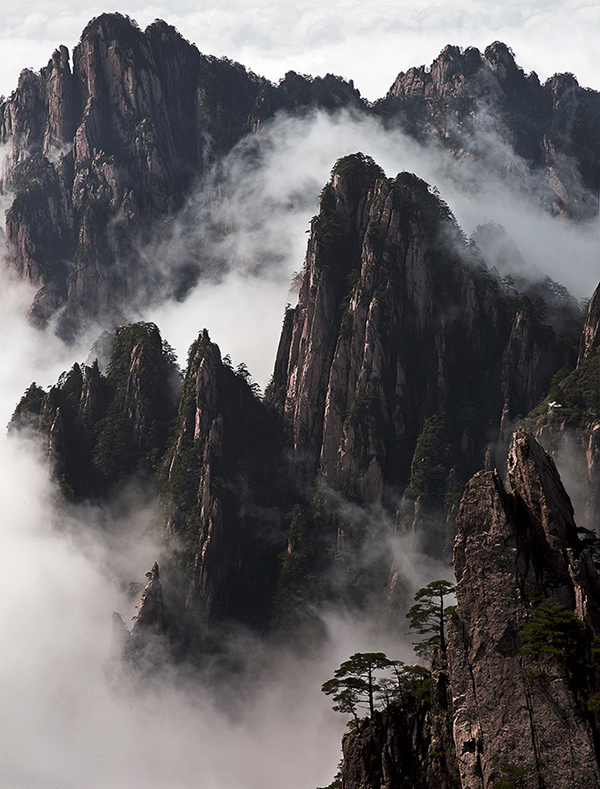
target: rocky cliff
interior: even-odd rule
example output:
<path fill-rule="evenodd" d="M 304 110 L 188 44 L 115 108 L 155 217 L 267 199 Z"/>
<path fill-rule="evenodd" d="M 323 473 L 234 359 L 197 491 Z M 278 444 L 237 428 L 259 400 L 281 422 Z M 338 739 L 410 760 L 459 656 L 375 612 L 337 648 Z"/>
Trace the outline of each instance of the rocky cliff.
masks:
<path fill-rule="evenodd" d="M 181 297 L 200 275 L 212 269 L 205 247 L 198 243 L 167 265 L 148 252 L 165 240 L 180 209 L 210 167 L 244 135 L 255 132 L 278 112 L 301 113 L 315 107 L 330 111 L 345 107 L 382 117 L 391 129 L 399 126 L 422 141 L 435 136 L 458 161 L 475 160 L 535 199 L 541 198 L 553 211 L 581 217 L 595 214 L 598 177 L 598 93 L 581 88 L 571 75 L 557 75 L 542 86 L 534 73 L 526 77 L 505 45 L 496 42 L 484 52 L 447 46 L 428 70 L 421 66 L 399 75 L 386 97 L 372 106 L 363 101 L 352 83 L 331 75 L 312 79 L 290 71 L 277 86 L 230 61 L 203 55 L 173 28 L 158 19 L 143 32 L 130 18 L 117 13 L 102 15 L 89 22 L 72 54 L 62 45 L 39 73 L 23 70 L 16 90 L 0 106 L 0 143 L 6 147 L 0 192 L 10 204 L 5 219 L 9 266 L 40 287 L 30 312 L 33 320 L 42 325 L 59 313 L 60 330 L 68 336 L 82 319 L 103 316 L 118 324 L 135 307 L 154 297 Z"/>
<path fill-rule="evenodd" d="M 485 166 L 486 170 L 512 182 L 517 189 L 526 176 L 536 172 L 543 199 L 551 211 L 576 216 L 590 216 L 596 213 L 595 198 L 598 179 L 598 156 L 590 140 L 598 137 L 598 94 L 579 86 L 572 74 L 556 75 L 541 85 L 535 71 L 527 76 L 516 62 L 510 48 L 496 41 L 482 52 L 473 47 L 462 50 L 455 46 L 447 46 L 428 68 L 421 66 L 400 74 L 378 107 L 383 116 L 401 122 L 405 128 L 419 138 L 437 140 L 458 159 L 475 160 Z"/>
<path fill-rule="evenodd" d="M 42 324 L 61 306 L 67 306 L 61 320 L 64 332 L 77 325 L 78 318 L 103 314 L 119 320 L 127 306 L 142 303 L 156 293 L 177 295 L 197 276 L 203 262 L 198 257 L 172 265 L 170 272 L 151 265 L 143 249 L 151 239 L 156 242 L 208 165 L 280 109 L 315 106 L 364 106 L 357 91 L 349 84 L 331 75 L 313 81 L 290 72 L 278 88 L 231 61 L 202 55 L 172 27 L 158 20 L 143 31 L 129 18 L 117 13 L 100 15 L 86 26 L 71 58 L 67 49 L 61 46 L 41 72 L 22 71 L 17 89 L 0 107 L 0 142 L 9 146 L 1 192 L 12 198 L 5 222 L 9 265 L 40 287 L 30 314 Z"/>
<path fill-rule="evenodd" d="M 565 345 L 527 298 L 523 301 L 490 270 L 476 247 L 466 242 L 448 208 L 425 182 L 407 172 L 388 180 L 373 161 L 359 153 L 338 161 L 322 194 L 319 214 L 314 218 L 297 307 L 286 314 L 269 397 L 280 410 L 293 442 L 296 474 L 308 486 L 317 474 L 330 486 L 362 502 L 384 502 L 403 491 L 427 504 L 440 507 L 458 479 L 464 482 L 483 462 L 488 445 L 496 439 L 503 415 L 529 412 L 547 388 L 554 372 L 577 354 Z"/>
<path fill-rule="evenodd" d="M 600 582 L 598 571 L 576 528 L 571 503 L 552 460 L 531 435 L 519 430 L 513 437 L 508 459 L 509 489 L 495 471 L 480 472 L 469 482 L 460 505 L 454 549 L 457 607 L 448 629 L 446 718 L 452 728 L 453 744 L 442 755 L 427 730 L 430 721 L 441 713 L 439 704 L 423 703 L 417 716 L 390 707 L 385 716 L 367 722 L 344 738 L 343 789 L 399 786 L 397 776 L 406 764 L 415 764 L 407 777 L 418 787 L 456 786 L 471 789 L 496 786 L 555 787 L 597 785 L 600 780 L 597 699 L 599 683 L 596 642 L 600 626 Z M 446 765 L 443 781 L 428 776 L 424 767 L 443 756 Z M 418 718 L 422 729 L 406 756 L 406 742 Z M 376 768 L 385 760 L 389 766 L 383 773 Z M 376 758 L 368 759 L 367 747 L 372 749 Z"/>
<path fill-rule="evenodd" d="M 46 441 L 48 462 L 64 493 L 75 500 L 104 498 L 134 475 L 151 479 L 165 451 L 172 419 L 175 415 L 180 383 L 178 370 L 171 350 L 164 344 L 156 325 L 142 323 L 117 329 L 110 341 L 111 350 L 106 373 L 101 373 L 97 358 L 89 366 L 76 364 L 47 392 L 33 383 L 19 403 L 11 420 L 9 429 L 30 428 L 41 433 Z"/>
<path fill-rule="evenodd" d="M 529 414 L 524 422 L 527 429 L 532 430 L 547 449 L 551 450 L 572 480 L 574 498 L 579 516 L 579 525 L 597 533 L 600 521 L 600 353 L 598 326 L 600 322 L 600 287 L 596 289 L 589 304 L 580 343 L 578 359 L 574 370 L 567 366 L 557 372 L 547 393 Z"/>
<path fill-rule="evenodd" d="M 163 464 L 162 498 L 165 510 L 167 530 L 174 546 L 184 546 L 179 558 L 186 573 L 187 605 L 200 609 L 209 625 L 232 619 L 260 629 L 268 625 L 272 612 L 272 601 L 277 580 L 278 556 L 284 548 L 284 514 L 293 500 L 293 486 L 286 472 L 283 437 L 274 415 L 257 399 L 244 370 L 234 371 L 222 361 L 219 350 L 204 331 L 191 347 L 175 427 L 175 438 Z"/>
<path fill-rule="evenodd" d="M 233 371 L 204 331 L 192 346 L 180 395 L 173 355 L 152 324 L 137 324 L 116 330 L 106 376 L 97 364 L 76 366 L 47 393 L 32 385 L 15 411 L 13 425 L 31 423 L 44 434 L 52 467 L 64 490 L 75 498 L 103 497 L 136 474 L 158 475 L 167 535 L 177 557 L 186 607 L 202 611 L 208 624 L 233 619 L 261 628 L 273 620 L 285 628 L 300 606 L 308 610 L 332 598 L 344 605 L 364 605 L 373 597 L 379 604 L 388 580 L 390 559 L 383 539 L 378 553 L 368 546 L 373 507 L 379 507 L 383 521 L 421 530 L 426 548 L 440 555 L 446 542 L 439 525 L 455 508 L 467 478 L 490 458 L 492 446 L 518 411 L 528 411 L 548 388 L 552 375 L 577 355 L 577 346 L 546 323 L 545 301 L 519 293 L 490 269 L 475 245 L 466 241 L 447 206 L 424 181 L 406 172 L 390 180 L 370 158 L 358 153 L 338 161 L 322 194 L 319 214 L 313 220 L 297 307 L 286 312 L 273 378 L 263 401 L 258 400 L 244 368 Z M 367 567 L 359 558 L 364 547 L 370 559 Z M 563 307 L 555 305 L 550 312 L 555 319 Z"/>

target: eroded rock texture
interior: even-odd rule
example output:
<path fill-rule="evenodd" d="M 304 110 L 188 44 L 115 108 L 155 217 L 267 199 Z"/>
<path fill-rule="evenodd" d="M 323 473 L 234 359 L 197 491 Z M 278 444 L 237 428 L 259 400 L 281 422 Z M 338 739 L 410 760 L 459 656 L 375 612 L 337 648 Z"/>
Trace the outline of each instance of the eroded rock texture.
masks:
<path fill-rule="evenodd" d="M 488 270 L 476 249 L 465 242 L 447 207 L 424 182 L 407 172 L 388 180 L 370 159 L 358 154 L 339 161 L 322 195 L 319 213 L 313 223 L 297 307 L 286 314 L 270 395 L 285 419 L 294 443 L 296 471 L 306 485 L 319 473 L 334 488 L 363 502 L 384 502 L 389 488 L 405 490 L 430 505 L 441 506 L 457 475 L 464 480 L 483 463 L 486 448 L 500 426 L 503 411 L 511 416 L 531 409 L 550 384 L 551 375 L 574 353 L 558 342 L 555 333 L 533 311 L 520 313 L 499 279 Z"/>
<path fill-rule="evenodd" d="M 255 132 L 279 111 L 300 114 L 315 108 L 331 111 L 346 108 L 382 117 L 392 130 L 400 127 L 420 140 L 434 137 L 456 162 L 480 163 L 486 177 L 491 173 L 556 212 L 588 217 L 597 211 L 598 92 L 582 89 L 572 75 L 556 75 L 542 86 L 534 73 L 525 76 L 505 44 L 494 43 L 484 51 L 447 46 L 428 70 L 422 66 L 399 75 L 385 98 L 372 106 L 363 101 L 352 83 L 330 74 L 312 79 L 290 71 L 277 86 L 230 61 L 203 55 L 171 26 L 158 19 L 143 32 L 130 18 L 117 13 L 100 15 L 88 24 L 72 54 L 62 45 L 38 74 L 24 69 L 15 92 L 0 105 L 0 141 L 5 159 L 0 193 L 10 202 L 6 216 L 7 261 L 12 268 L 39 287 L 30 315 L 37 324 L 44 324 L 60 311 L 60 328 L 68 336 L 84 318 L 103 316 L 118 321 L 152 297 L 181 297 L 211 264 L 199 243 L 164 261 L 164 242 L 179 235 L 169 235 L 178 213 L 209 167 L 246 135 Z"/>
<path fill-rule="evenodd" d="M 420 66 L 399 74 L 380 106 L 383 116 L 399 119 L 403 126 L 420 139 L 435 139 L 459 160 L 477 162 L 484 167 L 489 178 L 493 174 L 512 184 L 518 192 L 534 174 L 539 192 L 550 211 L 575 216 L 591 216 L 597 212 L 594 195 L 597 191 L 598 165 L 597 154 L 584 136 L 596 139 L 600 131 L 597 118 L 598 94 L 581 87 L 571 73 L 555 75 L 542 85 L 534 71 L 527 76 L 516 62 L 510 49 L 502 42 L 494 42 L 482 52 L 472 46 L 464 50 L 448 45 L 428 68 Z"/>
<path fill-rule="evenodd" d="M 97 358 L 89 365 L 75 364 L 47 393 L 34 383 L 29 388 L 16 408 L 9 427 L 13 429 L 28 427 L 40 432 L 45 437 L 49 467 L 67 496 L 76 500 L 104 498 L 135 476 L 148 480 L 155 473 L 166 449 L 171 422 L 175 415 L 180 382 L 177 367 L 156 325 L 141 323 L 118 328 L 110 340 L 111 349 L 106 373 L 101 373 Z"/>
<path fill-rule="evenodd" d="M 408 778 L 420 787 L 456 786 L 465 789 L 492 789 L 500 779 L 509 780 L 508 770 L 519 771 L 521 784 L 532 789 L 595 786 L 600 782 L 598 724 L 597 713 L 587 708 L 599 686 L 598 659 L 592 648 L 600 629 L 600 579 L 575 525 L 572 507 L 552 460 L 531 434 L 519 430 L 513 437 L 508 460 L 510 490 L 505 487 L 497 472 L 479 472 L 468 484 L 460 506 L 454 550 L 457 608 L 448 630 L 448 702 L 445 707 L 421 704 L 417 715 L 394 707 L 344 738 L 343 789 L 402 786 L 389 777 L 412 763 Z M 525 655 L 523 627 L 546 610 L 559 610 L 574 618 L 582 640 L 552 654 L 540 651 Z M 432 715 L 443 715 L 452 729 L 452 744 L 438 739 L 435 749 L 426 726 Z M 424 767 L 431 763 L 433 750 L 438 758 L 441 741 L 446 765 L 443 777 L 424 775 Z M 418 719 L 421 730 L 405 754 L 399 745 L 408 741 Z M 384 774 L 381 765 L 392 758 Z"/>
<path fill-rule="evenodd" d="M 184 543 L 183 560 L 186 567 L 187 604 L 198 607 L 210 625 L 232 619 L 261 629 L 268 624 L 277 576 L 277 557 L 284 547 L 282 519 L 290 500 L 290 487 L 283 450 L 283 439 L 273 414 L 256 398 L 243 371 L 235 372 L 222 362 L 219 350 L 204 330 L 191 348 L 177 417 L 174 442 L 165 459 L 163 494 L 167 516 L 167 529 L 175 545 Z"/>
<path fill-rule="evenodd" d="M 513 438 L 508 461 L 511 492 L 507 492 L 497 474 L 488 471 L 477 475 L 467 487 L 457 520 L 458 533 L 455 544 L 454 564 L 457 581 L 457 616 L 449 631 L 448 654 L 454 711 L 454 738 L 463 787 L 490 787 L 500 778 L 502 763 L 511 763 L 528 768 L 528 787 L 594 786 L 600 779 L 595 718 L 587 712 L 586 701 L 593 693 L 594 683 L 582 668 L 576 676 L 549 659 L 534 660 L 521 654 L 519 632 L 532 617 L 536 605 L 562 604 L 585 622 L 588 648 L 600 625 L 598 605 L 600 590 L 598 574 L 578 538 L 571 505 L 552 460 L 531 435 L 519 430 Z"/>
<path fill-rule="evenodd" d="M 9 266 L 40 287 L 30 314 L 37 323 L 44 324 L 61 305 L 67 308 L 60 321 L 64 331 L 73 330 L 81 318 L 104 314 L 118 320 L 126 310 L 157 294 L 180 296 L 202 267 L 201 259 L 172 261 L 167 268 L 150 261 L 148 244 L 160 243 L 173 218 L 210 163 L 281 108 L 364 106 L 354 86 L 332 75 L 315 81 L 290 72 L 278 87 L 230 61 L 203 55 L 172 27 L 159 19 L 142 32 L 131 19 L 117 13 L 100 15 L 87 25 L 71 57 L 65 46 L 60 47 L 40 73 L 23 70 L 16 91 L 0 107 L 0 142 L 8 146 L 1 193 L 13 197 L 5 222 Z"/>
<path fill-rule="evenodd" d="M 146 574 L 147 582 L 142 593 L 138 607 L 138 613 L 135 619 L 132 635 L 136 636 L 147 633 L 158 634 L 164 632 L 166 623 L 164 600 L 158 565 L 155 561 L 150 571 Z"/>
<path fill-rule="evenodd" d="M 358 727 L 344 736 L 342 744 L 343 756 L 341 773 L 343 789 L 394 789 L 407 785 L 416 789 L 461 789 L 453 743 L 451 701 L 448 695 L 448 680 L 446 662 L 438 657 L 438 665 L 433 667 L 433 682 L 429 702 L 423 703 L 413 699 L 403 703 L 395 702 L 382 712 L 376 711 L 372 719 L 362 720 Z"/>

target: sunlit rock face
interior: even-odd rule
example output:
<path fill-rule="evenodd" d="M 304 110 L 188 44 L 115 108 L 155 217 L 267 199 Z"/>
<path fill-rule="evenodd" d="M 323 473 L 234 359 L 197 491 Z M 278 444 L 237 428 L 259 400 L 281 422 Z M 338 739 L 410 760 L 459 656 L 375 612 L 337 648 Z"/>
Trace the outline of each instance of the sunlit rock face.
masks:
<path fill-rule="evenodd" d="M 42 287 L 31 313 L 41 323 L 57 305 L 68 304 L 71 312 L 88 315 L 117 310 L 120 304 L 143 294 L 145 285 L 135 261 L 150 224 L 180 207 L 191 181 L 201 170 L 207 142 L 207 124 L 198 119 L 196 88 L 201 62 L 201 55 L 165 23 L 156 23 L 144 33 L 120 14 L 100 15 L 87 26 L 70 62 L 67 50 L 62 46 L 39 74 L 23 73 L 17 90 L 3 107 L 3 139 L 11 142 L 12 150 L 6 187 L 17 193 L 7 216 L 7 237 L 12 265 Z M 168 86 L 171 80 L 178 85 L 176 102 Z M 44 238 L 52 241 L 50 255 Z"/>
<path fill-rule="evenodd" d="M 152 254 L 170 235 L 173 220 L 210 167 L 245 135 L 254 133 L 280 110 L 299 115 L 316 108 L 331 112 L 345 107 L 382 118 L 392 131 L 400 127 L 421 141 L 434 137 L 457 161 L 480 163 L 485 175 L 495 176 L 555 212 L 579 217 L 593 215 L 597 206 L 590 196 L 597 188 L 598 93 L 582 89 L 571 75 L 557 75 L 542 86 L 534 73 L 526 77 L 505 45 L 497 42 L 481 53 L 473 48 L 446 47 L 428 70 L 421 66 L 399 75 L 386 97 L 372 106 L 363 101 L 352 83 L 331 75 L 312 79 L 290 71 L 277 86 L 228 60 L 203 55 L 167 23 L 157 20 L 143 31 L 126 15 L 101 14 L 87 25 L 72 55 L 61 45 L 40 73 L 23 70 L 16 91 L 0 105 L 0 143 L 6 145 L 1 190 L 11 203 L 5 220 L 9 265 L 40 288 L 31 309 L 31 319 L 42 326 L 63 307 L 59 325 L 64 334 L 74 333 L 82 319 L 107 314 L 115 320 L 154 296 L 180 298 L 211 265 L 199 242 L 164 263 L 164 251 Z"/>
<path fill-rule="evenodd" d="M 514 434 L 508 457 L 509 489 L 496 471 L 480 472 L 468 483 L 459 508 L 454 554 L 457 610 L 449 622 L 447 656 L 436 654 L 431 667 L 435 681 L 430 700 L 406 706 L 397 703 L 344 737 L 343 786 L 347 789 L 366 789 L 398 786 L 401 778 L 410 778 L 417 787 L 449 786 L 470 789 L 489 787 L 517 772 L 532 788 L 597 785 L 600 780 L 599 752 L 596 739 L 597 713 L 587 707 L 600 685 L 593 644 L 600 630 L 600 582 L 598 571 L 574 523 L 571 503 L 552 460 L 531 435 L 522 430 Z M 523 653 L 523 627 L 541 612 L 557 606 L 577 623 L 579 642 L 554 653 Z M 447 724 L 452 730 L 450 741 L 442 736 Z M 427 774 L 434 764 L 439 775 Z"/>
<path fill-rule="evenodd" d="M 600 591 L 598 573 L 579 538 L 573 518 L 572 507 L 553 462 L 531 435 L 521 430 L 514 435 L 507 462 L 511 491 L 506 491 L 498 475 L 488 472 L 477 475 L 467 486 L 457 521 L 458 534 L 453 555 L 457 580 L 457 617 L 450 630 L 448 653 L 454 710 L 454 736 L 463 786 L 475 787 L 493 785 L 504 762 L 528 767 L 536 786 L 597 784 L 600 774 L 594 737 L 595 717 L 586 710 L 587 699 L 595 692 L 597 676 L 583 669 L 574 674 L 546 657 L 534 660 L 520 653 L 520 631 L 540 605 L 562 604 L 585 623 L 585 638 L 588 651 L 600 625 L 599 609 Z"/>

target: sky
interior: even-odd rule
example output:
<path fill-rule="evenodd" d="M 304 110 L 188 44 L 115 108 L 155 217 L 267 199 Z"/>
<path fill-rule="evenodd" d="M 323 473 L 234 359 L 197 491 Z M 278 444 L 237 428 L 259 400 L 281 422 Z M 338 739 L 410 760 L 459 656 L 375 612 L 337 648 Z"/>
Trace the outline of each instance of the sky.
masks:
<path fill-rule="evenodd" d="M 556 72 L 571 71 L 584 87 L 600 88 L 600 5 L 594 0 L 502 0 L 444 0 L 401 2 L 345 0 L 324 4 L 319 0 L 284 2 L 280 0 L 255 0 L 251 4 L 237 0 L 217 2 L 181 0 L 152 4 L 139 0 L 103 4 L 84 0 L 76 5 L 58 0 L 28 0 L 15 4 L 4 1 L 0 5 L 0 94 L 8 95 L 15 88 L 20 70 L 26 67 L 37 69 L 45 65 L 56 47 L 64 43 L 70 50 L 77 42 L 86 23 L 99 13 L 117 11 L 133 17 L 143 28 L 157 18 L 168 21 L 205 54 L 228 57 L 275 81 L 289 70 L 316 75 L 331 72 L 352 80 L 366 98 L 373 100 L 385 94 L 398 72 L 415 65 L 429 65 L 446 44 L 484 48 L 497 39 L 512 47 L 518 62 L 528 72 L 535 69 L 542 81 Z"/>
<path fill-rule="evenodd" d="M 56 498 L 44 457 L 33 441 L 0 436 L 0 555 L 4 559 L 0 580 L 0 702 L 7 713 L 0 722 L 0 786 L 4 789 L 104 789 L 108 786 L 190 788 L 200 784 L 206 789 L 307 789 L 328 783 L 334 775 L 344 723 L 320 692 L 320 685 L 352 651 L 380 649 L 410 662 L 408 641 L 399 644 L 332 613 L 327 622 L 331 637 L 325 652 L 311 658 L 265 655 L 254 644 L 246 651 L 272 671 L 233 719 L 215 707 L 214 698 L 176 678 L 140 692 L 114 682 L 106 668 L 111 612 L 117 609 L 128 622 L 134 612 L 121 590 L 128 581 L 142 579 L 154 560 L 156 547 L 145 530 L 153 515 L 153 502 L 143 501 L 116 518 L 87 507 L 56 515 Z M 542 80 L 558 71 L 574 72 L 582 85 L 600 89 L 599 37 L 600 9 L 596 1 L 441 0 L 429 3 L 301 2 L 171 2 L 167 5 L 127 2 L 118 6 L 25 0 L 16 4 L 0 2 L 0 94 L 11 94 L 22 67 L 41 68 L 60 43 L 72 49 L 89 19 L 105 11 L 121 11 L 145 26 L 156 18 L 166 19 L 204 53 L 231 58 L 276 81 L 290 69 L 314 75 L 331 72 L 353 80 L 363 95 L 372 100 L 384 95 L 399 71 L 432 61 L 447 43 L 484 48 L 497 39 L 509 44 L 524 71 L 536 70 Z M 138 317 L 155 321 L 184 364 L 188 346 L 204 325 L 236 365 L 243 360 L 263 388 L 270 375 L 292 272 L 301 269 L 310 217 L 336 158 L 360 150 L 370 153 L 390 177 L 405 168 L 436 184 L 467 234 L 488 218 L 505 225 L 527 261 L 567 284 L 578 297 L 588 296 L 598 279 L 597 226 L 582 228 L 551 218 L 510 193 L 488 173 L 466 172 L 483 186 L 474 201 L 461 187 L 461 181 L 441 171 L 435 153 L 398 134 L 389 136 L 374 119 L 352 119 L 342 113 L 334 118 L 318 114 L 304 122 L 282 117 L 263 131 L 265 153 L 256 172 L 242 172 L 234 151 L 228 161 L 229 203 L 234 228 L 223 249 L 213 251 L 237 262 L 223 283 L 197 289 L 184 304 L 158 306 Z M 12 280 L 0 273 L 0 432 L 26 387 L 34 380 L 48 388 L 75 360 L 84 361 L 96 335 L 93 330 L 69 348 L 50 332 L 39 334 L 24 319 L 35 289 Z M 444 571 L 424 564 L 417 545 L 401 545 L 395 551 L 415 589 Z M 273 252 L 278 266 L 264 278 L 248 275 L 253 262 L 263 258 Z"/>

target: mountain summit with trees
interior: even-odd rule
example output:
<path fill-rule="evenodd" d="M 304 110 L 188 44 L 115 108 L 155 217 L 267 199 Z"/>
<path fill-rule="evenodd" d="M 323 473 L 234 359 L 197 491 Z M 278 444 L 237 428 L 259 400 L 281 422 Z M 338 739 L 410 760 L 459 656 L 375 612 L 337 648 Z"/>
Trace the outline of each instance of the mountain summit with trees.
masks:
<path fill-rule="evenodd" d="M 116 653 L 129 678 L 157 678 L 164 663 L 189 679 L 216 665 L 230 679 L 242 673 L 238 643 L 315 654 L 328 638 L 328 617 L 333 610 L 397 641 L 399 651 L 358 650 L 319 679 L 335 710 L 350 717 L 339 778 L 331 785 L 349 789 L 507 789 L 510 785 L 539 789 L 600 785 L 600 599 L 598 517 L 600 510 L 600 297 L 582 306 L 557 282 L 530 269 L 506 231 L 492 221 L 477 227 L 469 239 L 435 186 L 406 170 L 389 178 L 366 150 L 334 161 L 311 221 L 296 306 L 282 306 L 283 323 L 271 380 L 262 395 L 244 364 L 235 367 L 200 324 L 182 368 L 159 326 L 135 318 L 147 303 L 182 300 L 196 283 L 225 276 L 230 264 L 211 257 L 209 239 L 226 238 L 231 229 L 200 213 L 194 238 L 181 238 L 179 219 L 199 202 L 226 204 L 224 158 L 240 140 L 253 140 L 276 113 L 295 119 L 344 108 L 441 150 L 449 168 L 473 162 L 513 190 L 521 188 L 549 219 L 584 224 L 596 212 L 600 98 L 569 75 L 558 75 L 541 85 L 535 74 L 525 75 L 506 46 L 497 41 L 484 51 L 447 46 L 429 69 L 418 67 L 399 75 L 386 97 L 370 105 L 340 77 L 311 78 L 290 72 L 277 86 L 231 61 L 203 55 L 163 21 L 142 29 L 122 14 L 104 14 L 88 23 L 72 56 L 61 46 L 41 73 L 23 72 L 16 91 L 0 104 L 0 141 L 10 152 L 0 188 L 6 199 L 6 267 L 38 288 L 29 316 L 39 332 L 55 330 L 69 342 L 91 319 L 107 325 L 86 363 L 76 363 L 48 389 L 32 383 L 16 406 L 9 429 L 14 436 L 35 434 L 56 484 L 56 511 L 133 512 L 143 499 L 157 502 L 149 524 L 157 554 L 144 586 L 134 581 L 128 591 L 141 597 L 132 631 L 114 614 Z M 579 523 L 552 456 L 571 458 Z M 402 548 L 415 542 L 422 565 L 408 568 Z M 175 254 L 165 262 L 148 251 L 165 250 L 176 237 Z M 257 151 L 249 143 L 241 152 L 247 165 Z M 444 570 L 424 578 L 423 565 Z"/>

